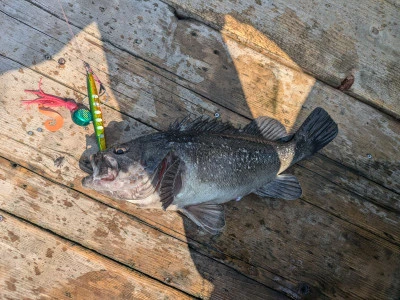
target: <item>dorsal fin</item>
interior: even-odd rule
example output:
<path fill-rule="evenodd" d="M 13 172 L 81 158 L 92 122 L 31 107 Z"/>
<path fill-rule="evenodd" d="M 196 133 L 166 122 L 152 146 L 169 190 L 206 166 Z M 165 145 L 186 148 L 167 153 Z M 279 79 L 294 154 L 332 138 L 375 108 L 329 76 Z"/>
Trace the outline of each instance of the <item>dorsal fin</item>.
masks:
<path fill-rule="evenodd" d="M 265 140 L 276 141 L 287 137 L 288 135 L 284 126 L 280 122 L 275 119 L 263 116 L 254 120 L 246 126 L 245 126 L 241 132 L 246 134 L 258 136 L 262 136 Z"/>
<path fill-rule="evenodd" d="M 224 122 L 218 119 L 211 119 L 207 117 L 200 117 L 190 122 L 188 116 L 181 121 L 176 121 L 169 126 L 169 132 L 188 132 L 192 131 L 199 132 L 222 133 L 239 133 L 239 130 L 232 125 L 232 124 L 228 122 Z"/>

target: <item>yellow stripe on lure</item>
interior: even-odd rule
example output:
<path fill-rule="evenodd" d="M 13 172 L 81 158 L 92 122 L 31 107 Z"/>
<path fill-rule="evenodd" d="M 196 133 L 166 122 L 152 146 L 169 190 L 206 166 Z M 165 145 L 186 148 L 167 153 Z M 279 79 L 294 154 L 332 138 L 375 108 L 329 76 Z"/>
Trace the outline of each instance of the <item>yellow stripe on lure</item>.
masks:
<path fill-rule="evenodd" d="M 100 152 L 106 150 L 106 142 L 105 138 L 103 118 L 100 103 L 99 97 L 92 71 L 87 71 L 87 85 L 90 108 L 91 113 L 96 137 Z"/>

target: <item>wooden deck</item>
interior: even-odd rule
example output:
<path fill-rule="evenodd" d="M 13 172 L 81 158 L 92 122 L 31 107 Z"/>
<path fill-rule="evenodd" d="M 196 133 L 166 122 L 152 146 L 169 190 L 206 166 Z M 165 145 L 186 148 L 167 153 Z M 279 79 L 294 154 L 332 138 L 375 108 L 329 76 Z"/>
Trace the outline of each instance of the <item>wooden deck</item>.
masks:
<path fill-rule="evenodd" d="M 241 1 L 174 0 L 162 1 L 61 1 L 76 36 L 72 38 L 57 1 L 37 0 L 0 0 L 0 221 L 0 299 L 181 299 L 192 298 L 215 299 L 400 299 L 400 71 L 399 60 L 400 38 L 400 3 L 396 0 L 334 1 L 315 3 L 309 0 Z M 140 209 L 134 205 L 110 199 L 82 187 L 81 180 L 85 175 L 78 162 L 97 150 L 92 129 L 75 126 L 65 109 L 58 109 L 66 119 L 63 128 L 56 132 L 47 131 L 43 126 L 45 119 L 35 107 L 26 111 L 20 104 L 21 99 L 33 99 L 23 90 L 36 88 L 42 77 L 44 92 L 85 102 L 86 84 L 82 60 L 89 62 L 108 90 L 108 99 L 103 98 L 103 113 L 107 123 L 106 137 L 109 145 L 162 129 L 177 118 L 219 114 L 222 119 L 239 126 L 260 115 L 275 117 L 292 132 L 316 106 L 324 107 L 339 125 L 339 136 L 319 153 L 289 170 L 298 177 L 303 189 L 303 196 L 295 201 L 264 199 L 251 195 L 240 201 L 226 204 L 226 229 L 215 237 L 205 233 L 178 213 Z M 354 77 L 354 84 L 347 90 L 336 89 L 345 78 Z"/>

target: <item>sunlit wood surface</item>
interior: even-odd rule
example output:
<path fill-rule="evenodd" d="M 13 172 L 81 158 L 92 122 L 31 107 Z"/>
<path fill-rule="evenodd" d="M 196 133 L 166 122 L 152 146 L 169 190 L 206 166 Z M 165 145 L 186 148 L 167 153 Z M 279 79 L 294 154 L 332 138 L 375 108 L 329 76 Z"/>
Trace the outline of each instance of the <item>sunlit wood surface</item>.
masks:
<path fill-rule="evenodd" d="M 157 1 L 94 1 L 0 0 L 0 259 L 0 299 L 305 299 L 400 299 L 400 112 L 399 93 L 400 7 L 398 1 L 339 1 L 315 5 L 313 1 L 191 1 L 179 0 Z M 19 101 L 33 98 L 24 89 L 37 89 L 41 77 L 45 92 L 87 104 L 85 71 L 82 61 L 88 62 L 108 90 L 101 99 L 108 145 L 129 140 L 144 134 L 165 129 L 177 118 L 202 116 L 219 117 L 238 126 L 247 124 L 253 118 L 264 115 L 276 118 L 292 133 L 316 106 L 325 108 L 339 125 L 339 134 L 335 140 L 313 157 L 301 162 L 288 171 L 298 177 L 303 189 L 303 196 L 296 201 L 262 198 L 252 195 L 226 204 L 226 226 L 223 232 L 215 236 L 202 232 L 195 224 L 176 212 L 143 209 L 129 203 L 114 200 L 82 187 L 81 180 L 86 175 L 79 167 L 79 160 L 85 159 L 97 149 L 92 127 L 85 128 L 74 125 L 67 109 L 58 109 L 66 121 L 58 132 L 47 131 L 42 124 L 46 119 L 34 106 L 26 110 Z M 337 89 L 348 76 L 354 76 L 354 84 L 345 91 Z M 59 3 L 68 17 L 74 37 L 70 33 Z"/>

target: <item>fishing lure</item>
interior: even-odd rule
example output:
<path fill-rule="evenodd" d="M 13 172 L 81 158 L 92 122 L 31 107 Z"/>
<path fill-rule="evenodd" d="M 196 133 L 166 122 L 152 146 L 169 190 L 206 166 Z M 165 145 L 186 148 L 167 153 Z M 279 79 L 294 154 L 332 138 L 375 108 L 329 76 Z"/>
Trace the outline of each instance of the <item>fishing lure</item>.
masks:
<path fill-rule="evenodd" d="M 99 96 L 95 82 L 94 74 L 89 65 L 89 64 L 85 63 L 85 66 L 87 74 L 87 86 L 90 109 L 92 117 L 94 128 L 95 133 L 98 145 L 100 151 L 104 151 L 106 148 L 106 144 L 103 119 L 100 103 Z M 100 84 L 100 92 L 103 88 L 101 82 Z"/>
<path fill-rule="evenodd" d="M 62 117 L 58 112 L 48 107 L 64 107 L 70 110 L 72 119 L 74 123 L 80 126 L 86 126 L 93 122 L 96 139 L 100 151 L 106 150 L 106 144 L 103 119 L 98 92 L 97 93 L 96 80 L 100 86 L 100 93 L 106 92 L 103 85 L 93 72 L 89 64 L 85 62 L 84 64 L 87 75 L 87 88 L 90 110 L 83 105 L 77 103 L 73 100 L 61 98 L 44 92 L 41 87 L 42 83 L 42 78 L 39 82 L 39 90 L 25 90 L 25 92 L 38 96 L 38 98 L 33 100 L 22 100 L 22 104 L 29 106 L 34 104 L 38 104 L 39 112 L 54 119 L 52 120 L 47 120 L 44 124 L 45 128 L 52 132 L 59 130 L 62 126 L 64 122 Z"/>
<path fill-rule="evenodd" d="M 92 117 L 90 112 L 84 105 L 76 103 L 73 99 L 65 99 L 52 95 L 46 93 L 41 89 L 42 83 L 42 79 L 39 80 L 38 90 L 25 90 L 25 92 L 33 94 L 39 97 L 33 100 L 23 100 L 21 101 L 23 105 L 29 106 L 34 104 L 38 104 L 39 112 L 47 116 L 51 117 L 54 121 L 48 119 L 43 125 L 49 130 L 54 132 L 60 129 L 63 125 L 64 121 L 60 114 L 54 110 L 48 107 L 65 107 L 71 112 L 71 116 L 74 123 L 80 126 L 86 126 L 92 122 Z"/>

